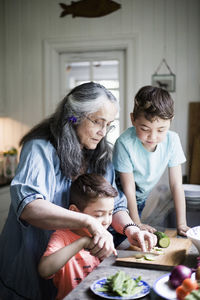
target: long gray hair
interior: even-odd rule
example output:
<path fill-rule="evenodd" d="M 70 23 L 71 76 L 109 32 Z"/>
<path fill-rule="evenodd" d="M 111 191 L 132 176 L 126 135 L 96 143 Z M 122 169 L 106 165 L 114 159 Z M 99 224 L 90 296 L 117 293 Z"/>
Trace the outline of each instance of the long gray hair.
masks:
<path fill-rule="evenodd" d="M 89 82 L 78 86 L 71 90 L 69 94 L 65 96 L 58 106 L 56 111 L 48 118 L 44 120 L 30 130 L 21 140 L 19 145 L 22 145 L 29 140 L 40 138 L 48 140 L 52 143 L 55 148 L 60 159 L 61 169 L 66 178 L 71 178 L 81 174 L 82 167 L 89 168 L 90 173 L 91 172 L 104 175 L 106 171 L 107 166 L 111 161 L 111 155 L 112 151 L 111 147 L 107 141 L 105 135 L 94 150 L 82 149 L 76 133 L 76 128 L 86 116 L 99 110 L 102 105 L 107 101 L 111 101 L 118 107 L 118 103 L 114 95 L 103 86 L 93 82 Z M 101 101 L 99 101 L 99 96 L 103 96 Z"/>

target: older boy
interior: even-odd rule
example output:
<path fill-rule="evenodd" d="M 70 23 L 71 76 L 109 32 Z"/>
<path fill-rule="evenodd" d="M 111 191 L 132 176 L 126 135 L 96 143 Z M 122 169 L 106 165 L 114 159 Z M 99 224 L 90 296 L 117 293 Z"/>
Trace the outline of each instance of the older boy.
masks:
<path fill-rule="evenodd" d="M 130 216 L 133 220 L 140 228 L 154 233 L 155 229 L 149 225 L 141 223 L 140 218 L 143 209 L 147 198 L 150 192 L 159 180 L 168 165 L 169 172 L 169 182 L 175 206 L 177 222 L 177 230 L 180 235 L 186 235 L 188 228 L 186 221 L 186 212 L 184 191 L 182 185 L 182 177 L 181 164 L 185 162 L 185 156 L 183 152 L 178 134 L 169 130 L 171 122 L 174 116 L 174 103 L 169 93 L 163 89 L 151 86 L 144 86 L 138 92 L 135 97 L 133 113 L 130 114 L 133 127 L 128 128 L 118 139 L 114 147 L 113 158 L 114 166 L 119 176 L 121 186 L 127 198 Z"/>

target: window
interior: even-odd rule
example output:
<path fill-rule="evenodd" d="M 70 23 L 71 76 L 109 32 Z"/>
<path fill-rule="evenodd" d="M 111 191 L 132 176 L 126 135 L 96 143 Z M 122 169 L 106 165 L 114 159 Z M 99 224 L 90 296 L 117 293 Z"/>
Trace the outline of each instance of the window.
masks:
<path fill-rule="evenodd" d="M 113 144 L 119 135 L 120 133 L 120 129 L 123 130 L 123 116 L 122 109 L 123 105 L 122 101 L 123 97 L 123 75 L 124 71 L 123 68 L 124 64 L 123 51 L 106 51 L 102 52 L 92 52 L 71 54 L 69 53 L 64 53 L 60 55 L 60 72 L 61 76 L 60 85 L 61 97 L 63 98 L 70 90 L 76 86 L 85 82 L 92 81 L 99 83 L 103 85 L 112 92 L 119 101 L 121 109 L 120 110 L 120 114 L 118 114 L 114 123 L 116 129 L 108 133 L 108 140 Z"/>

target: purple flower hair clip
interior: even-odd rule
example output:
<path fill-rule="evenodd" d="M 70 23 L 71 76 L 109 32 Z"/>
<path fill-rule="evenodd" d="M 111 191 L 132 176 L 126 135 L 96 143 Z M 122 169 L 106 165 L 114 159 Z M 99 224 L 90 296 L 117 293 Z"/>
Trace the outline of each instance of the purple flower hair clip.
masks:
<path fill-rule="evenodd" d="M 68 118 L 68 121 L 74 124 L 75 123 L 77 122 L 77 118 L 76 117 L 72 115 L 72 116 Z"/>

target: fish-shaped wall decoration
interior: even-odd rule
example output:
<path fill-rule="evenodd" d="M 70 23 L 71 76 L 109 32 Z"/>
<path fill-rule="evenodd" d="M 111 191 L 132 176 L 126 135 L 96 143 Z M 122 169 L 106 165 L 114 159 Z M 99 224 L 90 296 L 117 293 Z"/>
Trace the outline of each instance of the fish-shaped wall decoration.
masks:
<path fill-rule="evenodd" d="M 81 0 L 76 2 L 72 1 L 70 5 L 67 5 L 63 3 L 59 3 L 61 7 L 63 10 L 60 15 L 60 17 L 63 17 L 70 14 L 74 17 L 84 17 L 91 18 L 104 16 L 113 12 L 121 8 L 120 4 L 114 1 L 110 0 Z"/>

